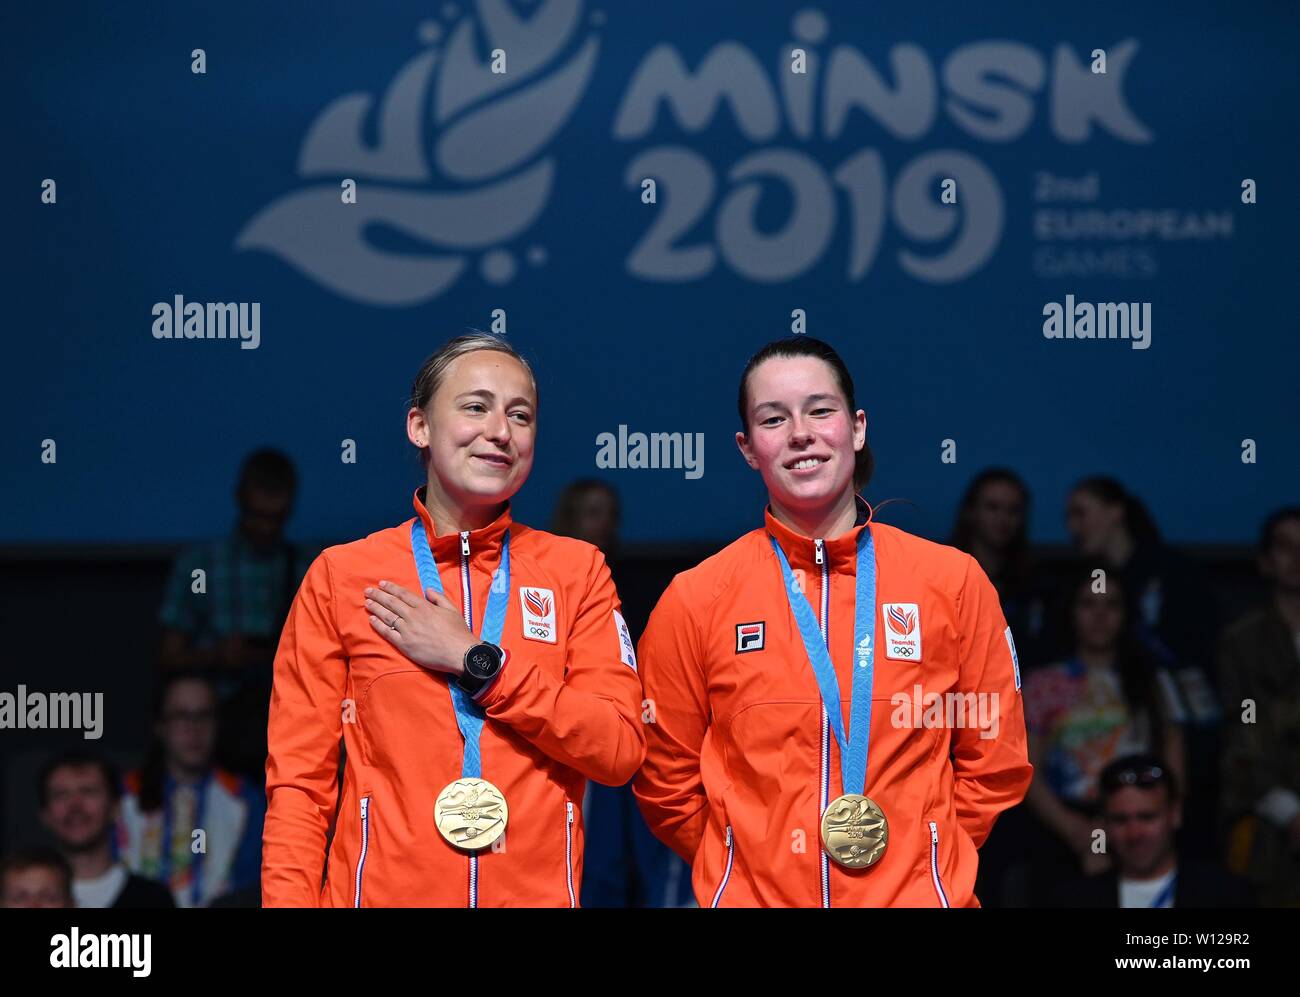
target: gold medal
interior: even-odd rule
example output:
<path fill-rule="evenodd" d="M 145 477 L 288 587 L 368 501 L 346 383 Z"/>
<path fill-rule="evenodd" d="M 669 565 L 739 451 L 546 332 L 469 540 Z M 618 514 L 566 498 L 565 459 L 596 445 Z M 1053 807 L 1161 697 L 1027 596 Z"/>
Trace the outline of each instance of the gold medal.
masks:
<path fill-rule="evenodd" d="M 865 868 L 879 861 L 886 849 L 888 840 L 888 822 L 881 808 L 868 797 L 857 794 L 845 794 L 832 801 L 822 816 L 821 837 L 825 851 L 836 863 L 849 868 Z"/>
<path fill-rule="evenodd" d="M 492 783 L 480 778 L 462 778 L 451 783 L 440 792 L 435 805 L 435 820 L 439 831 L 446 840 L 456 847 L 471 851 L 479 851 L 492 845 L 504 832 L 508 818 L 508 808 L 504 796 Z"/>

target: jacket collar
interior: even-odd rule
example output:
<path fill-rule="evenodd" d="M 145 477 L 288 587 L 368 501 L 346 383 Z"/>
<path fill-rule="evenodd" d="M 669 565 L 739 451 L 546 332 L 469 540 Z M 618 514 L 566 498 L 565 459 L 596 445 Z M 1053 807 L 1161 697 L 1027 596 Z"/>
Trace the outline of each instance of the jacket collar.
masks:
<path fill-rule="evenodd" d="M 455 532 L 437 535 L 435 526 L 423 500 L 426 486 L 420 486 L 414 493 L 413 503 L 417 516 L 422 522 L 430 541 L 430 546 L 436 562 L 440 565 L 458 563 L 462 553 L 461 535 Z M 490 561 L 498 558 L 505 533 L 512 526 L 511 505 L 507 502 L 503 511 L 494 521 L 479 529 L 468 532 L 469 550 L 474 558 L 485 557 Z"/>
<path fill-rule="evenodd" d="M 821 565 L 816 564 L 816 538 L 804 537 L 774 517 L 770 505 L 765 510 L 765 527 L 768 534 L 777 540 L 793 568 L 801 568 L 805 570 L 820 570 Z M 872 521 L 873 508 L 859 495 L 856 499 L 857 521 L 852 529 L 838 537 L 823 541 L 824 559 L 830 570 L 841 570 L 856 563 L 858 538 L 863 528 Z"/>

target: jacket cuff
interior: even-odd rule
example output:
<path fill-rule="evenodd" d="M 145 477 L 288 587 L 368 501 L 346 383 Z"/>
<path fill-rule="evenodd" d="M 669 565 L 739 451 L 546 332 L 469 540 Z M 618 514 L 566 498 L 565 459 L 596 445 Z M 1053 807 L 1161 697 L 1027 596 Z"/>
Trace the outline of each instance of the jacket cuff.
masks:
<path fill-rule="evenodd" d="M 509 668 L 510 652 L 502 647 L 503 659 L 502 664 L 496 675 L 476 694 L 472 697 L 474 702 L 486 708 L 498 701 L 501 697 L 494 695 L 494 690 L 499 690 L 502 685 L 502 678 Z"/>

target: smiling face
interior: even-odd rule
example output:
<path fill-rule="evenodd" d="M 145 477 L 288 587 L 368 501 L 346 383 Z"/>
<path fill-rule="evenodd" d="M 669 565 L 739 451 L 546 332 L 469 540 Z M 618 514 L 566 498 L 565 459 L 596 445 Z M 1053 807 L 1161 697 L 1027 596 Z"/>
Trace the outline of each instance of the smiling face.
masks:
<path fill-rule="evenodd" d="M 1104 805 L 1105 819 L 1112 846 L 1121 874 L 1142 878 L 1153 876 L 1172 853 L 1175 833 L 1181 824 L 1181 808 L 1178 803 L 1170 800 L 1167 788 L 1163 786 L 1146 787 L 1126 786 L 1111 794 Z"/>
<path fill-rule="evenodd" d="M 464 510 L 501 504 L 511 498 L 525 482 L 532 465 L 534 451 L 536 392 L 530 372 L 510 355 L 492 350 L 477 350 L 452 360 L 424 410 L 413 407 L 408 414 L 408 437 L 416 446 L 428 448 L 429 485 L 439 490 L 450 503 Z"/>
<path fill-rule="evenodd" d="M 854 492 L 855 455 L 865 446 L 866 418 L 864 410 L 851 411 L 831 364 L 814 357 L 772 357 L 751 370 L 748 380 L 747 433 L 737 433 L 736 441 L 747 463 L 761 474 L 774 505 L 811 512 L 832 506 L 848 492 Z"/>
<path fill-rule="evenodd" d="M 96 765 L 64 765 L 51 772 L 46 787 L 46 803 L 41 817 L 65 852 L 81 851 L 97 846 L 107 838 L 116 807 L 104 772 Z"/>

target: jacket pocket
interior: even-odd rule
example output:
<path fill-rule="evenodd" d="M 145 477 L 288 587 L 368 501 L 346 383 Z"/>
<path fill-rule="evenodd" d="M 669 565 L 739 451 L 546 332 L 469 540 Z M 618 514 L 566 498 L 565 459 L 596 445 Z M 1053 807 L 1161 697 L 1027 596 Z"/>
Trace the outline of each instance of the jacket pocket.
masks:
<path fill-rule="evenodd" d="M 575 816 L 573 802 L 566 800 L 565 840 L 566 860 L 566 881 L 570 908 L 577 908 L 574 880 L 573 857 L 573 836 Z"/>
<path fill-rule="evenodd" d="M 371 811 L 372 798 L 368 793 L 360 797 L 360 846 L 355 875 L 353 907 L 358 908 L 362 906 L 364 868 L 369 848 Z"/>
<path fill-rule="evenodd" d="M 933 885 L 941 907 L 949 908 L 950 904 L 943 885 L 939 869 L 939 835 L 937 822 L 929 821 L 930 839 L 930 866 Z"/>
<path fill-rule="evenodd" d="M 724 870 L 713 898 L 710 907 L 715 908 L 719 907 L 721 901 L 732 871 L 734 856 L 734 841 L 732 825 L 728 824 L 725 830 L 725 836 L 726 856 Z"/>

